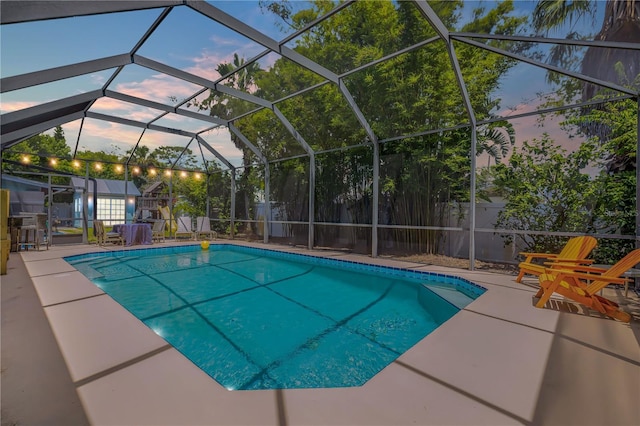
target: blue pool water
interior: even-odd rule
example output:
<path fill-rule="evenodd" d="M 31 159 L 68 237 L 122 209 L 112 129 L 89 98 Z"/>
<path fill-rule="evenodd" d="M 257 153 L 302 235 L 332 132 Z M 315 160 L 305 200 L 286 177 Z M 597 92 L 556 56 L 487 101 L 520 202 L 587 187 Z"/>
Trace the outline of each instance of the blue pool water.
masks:
<path fill-rule="evenodd" d="M 454 277 L 260 249 L 221 244 L 202 251 L 199 245 L 178 247 L 94 253 L 64 258 L 73 266 L 227 389 L 261 389 L 360 386 L 482 293 L 484 289 L 468 281 Z"/>

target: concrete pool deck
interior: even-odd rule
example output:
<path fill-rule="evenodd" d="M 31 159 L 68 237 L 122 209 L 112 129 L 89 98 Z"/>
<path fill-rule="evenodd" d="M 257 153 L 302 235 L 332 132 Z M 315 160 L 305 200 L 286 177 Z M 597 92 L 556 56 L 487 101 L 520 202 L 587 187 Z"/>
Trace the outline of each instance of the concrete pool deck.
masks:
<path fill-rule="evenodd" d="M 555 299 L 548 309 L 536 309 L 532 302 L 535 280 L 528 285 L 514 283 L 515 276 L 481 271 L 471 271 L 328 251 L 311 251 L 289 247 L 233 242 L 239 244 L 457 275 L 485 287 L 489 290 L 359 388 L 295 389 L 264 391 L 227 391 L 63 260 L 67 256 L 106 249 L 91 245 L 54 246 L 47 250 L 11 253 L 8 275 L 2 276 L 2 425 L 21 424 L 169 425 L 380 425 L 464 425 L 550 424 L 640 425 L 640 300 L 631 290 L 626 300 L 621 289 L 606 289 L 606 296 L 617 299 L 635 317 L 629 325 L 608 319 L 574 304 Z M 169 242 L 153 245 L 161 248 L 175 243 Z"/>

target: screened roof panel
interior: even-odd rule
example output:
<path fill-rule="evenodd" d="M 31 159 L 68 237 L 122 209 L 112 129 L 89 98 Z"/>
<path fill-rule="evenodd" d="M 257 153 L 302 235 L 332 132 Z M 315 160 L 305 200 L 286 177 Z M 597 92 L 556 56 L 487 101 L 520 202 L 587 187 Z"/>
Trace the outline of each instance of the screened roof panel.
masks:
<path fill-rule="evenodd" d="M 120 155 L 124 155 L 126 151 L 134 147 L 139 138 L 142 133 L 143 129 L 118 123 L 95 119 L 86 118 L 80 128 L 80 119 L 75 126 L 69 125 L 63 127 L 68 145 L 72 146 L 72 152 L 74 152 L 78 131 L 80 131 L 81 137 L 79 142 L 78 151 L 84 151 L 89 150 L 98 152 L 100 151 Z M 71 130 L 72 127 L 76 129 L 75 131 Z"/>
<path fill-rule="evenodd" d="M 90 111 L 94 112 L 125 119 L 130 119 L 146 123 L 153 120 L 163 113 L 163 111 L 156 109 L 134 104 L 109 97 L 104 97 L 95 101 L 91 107 Z"/>
<path fill-rule="evenodd" d="M 229 131 L 226 127 L 221 127 L 207 131 L 200 135 L 207 143 L 234 166 L 238 167 L 242 165 L 242 150 L 237 147 L 232 141 Z M 207 150 L 203 149 L 206 159 L 215 161 L 224 168 L 228 168 L 226 165 L 222 165 L 221 161 L 216 158 L 211 154 L 210 156 Z"/>
<path fill-rule="evenodd" d="M 268 134 L 253 131 L 252 127 L 247 122 L 250 117 L 246 117 L 235 122 L 236 126 L 241 129 L 245 135 L 262 153 L 268 160 L 272 160 L 299 155 L 304 155 L 306 152 L 300 142 L 295 139 L 282 122 L 271 110 L 264 109 L 250 116 L 252 122 L 258 122 L 259 127 L 267 126 L 270 130 Z"/>
<path fill-rule="evenodd" d="M 258 60 L 254 66 L 249 66 L 221 81 L 222 84 L 273 102 L 313 86 L 326 80 L 317 74 L 290 60 L 276 53 L 272 52 Z M 239 57 L 239 61 L 234 60 L 232 67 L 243 64 L 243 59 Z"/>
<path fill-rule="evenodd" d="M 68 18 L 3 25 L 0 44 L 2 52 L 2 66 L 0 71 L 2 78 L 96 59 L 130 52 L 159 14 L 159 9 L 145 10 Z M 118 28 L 126 28 L 126 31 L 117 31 Z"/>
<path fill-rule="evenodd" d="M 265 49 L 255 42 L 191 9 L 179 7 L 173 9 L 137 52 L 140 55 L 201 77 L 214 81 L 221 77 L 217 70 L 220 64 L 233 61 L 234 54 L 244 58 L 252 57 Z"/>
<path fill-rule="evenodd" d="M 274 39 L 279 40 L 295 31 L 293 27 L 271 13 L 265 6 L 261 6 L 260 1 L 246 0 L 241 2 L 224 0 L 222 1 L 206 1 L 226 13 L 260 31 L 266 35 Z M 286 7 L 290 8 L 292 13 L 311 7 L 312 1 L 295 0 L 287 3 Z M 333 4 L 338 4 L 334 0 Z"/>
<path fill-rule="evenodd" d="M 269 159 L 307 154 L 291 134 L 296 132 L 315 150 L 330 150 L 365 144 L 373 138 L 384 139 L 468 124 L 465 94 L 479 122 L 525 105 L 535 110 L 545 100 L 539 96 L 578 86 L 579 72 L 599 77 L 598 62 L 589 62 L 588 54 L 599 59 L 607 55 L 603 47 L 574 47 L 562 66 L 569 70 L 563 77 L 526 62 L 541 60 L 541 66 L 550 66 L 553 43 L 542 43 L 539 36 L 524 41 L 504 34 L 594 39 L 605 17 L 604 2 L 576 2 L 580 11 L 562 26 L 533 29 L 531 19 L 536 1 L 503 2 L 485 1 L 445 2 L 227 2 L 155 1 L 156 9 L 110 13 L 115 9 L 145 7 L 145 2 L 63 2 L 39 9 L 26 2 L 3 2 L 3 24 L 1 28 L 2 122 L 2 149 L 60 123 L 69 144 L 92 149 L 125 151 L 139 143 L 185 147 L 190 138 L 179 133 L 198 133 L 217 125 L 226 126 L 228 119 L 242 131 L 257 133 L 247 140 L 263 148 Z M 235 160 L 247 154 L 247 162 L 259 161 L 249 148 L 236 148 L 228 129 L 205 132 L 204 136 Z M 252 79 L 243 78 L 248 67 L 210 88 L 230 70 L 254 59 L 261 71 Z M 638 93 L 615 85 L 627 83 L 607 73 L 603 85 L 623 93 Z M 610 39 L 635 45 L 639 31 L 621 32 Z M 449 55 L 450 41 L 466 87 L 462 91 Z M 252 126 L 252 119 L 273 131 L 272 135 L 259 134 Z M 640 55 L 638 47 L 617 50 L 627 56 Z M 279 111 L 292 125 L 291 132 L 278 118 Z M 86 116 L 82 130 L 75 117 Z M 169 132 L 155 131 L 153 125 L 168 128 Z M 619 7 L 629 7 L 630 2 L 618 2 Z M 52 19 L 66 14 L 75 18 Z M 496 9 L 509 12 L 502 18 Z"/>
<path fill-rule="evenodd" d="M 441 128 L 451 127 L 468 122 L 468 116 L 461 91 L 442 41 L 436 41 L 427 45 L 352 74 L 345 78 L 346 85 L 362 109 L 363 113 L 380 139 L 409 135 Z M 415 63 L 420 63 L 422 67 L 416 68 Z M 421 121 L 416 121 L 415 117 L 420 117 Z"/>
<path fill-rule="evenodd" d="M 553 99 L 559 100 L 559 95 L 566 94 L 572 96 L 576 103 L 582 102 L 582 91 L 585 86 L 578 78 L 552 71 L 536 65 L 513 59 L 470 45 L 462 46 L 463 43 L 454 42 L 460 58 L 460 68 L 476 115 L 479 120 L 487 118 L 492 114 L 502 115 L 514 110 L 520 110 L 526 106 L 527 111 L 534 111 L 542 107 L 546 102 L 548 107 L 557 105 Z M 478 70 L 489 69 L 496 63 L 503 63 L 506 72 L 497 77 L 487 71 L 484 79 L 478 79 Z M 625 94 L 593 84 L 592 88 L 609 92 L 615 96 Z M 480 59 L 467 61 L 462 59 L 467 57 Z"/>
<path fill-rule="evenodd" d="M 235 119 L 243 115 L 261 108 L 262 105 L 255 103 L 261 101 L 254 96 L 250 102 L 233 95 L 229 95 L 216 90 L 209 90 L 198 97 L 199 103 L 200 113 L 207 114 L 220 119 L 229 120 Z M 188 108 L 191 110 L 194 108 Z"/>
<path fill-rule="evenodd" d="M 485 46 L 489 49 L 497 49 L 511 54 L 515 57 L 529 58 L 530 60 L 549 67 L 554 67 L 604 81 L 628 87 L 632 85 L 638 70 L 631 68 L 616 69 L 615 64 L 619 62 L 640 63 L 640 44 L 632 42 L 632 38 L 628 38 L 617 47 L 603 47 L 569 44 L 573 42 L 566 40 L 562 43 L 515 41 L 492 39 L 484 39 L 480 37 L 472 37 L 465 39 L 467 43 Z M 637 36 L 637 41 L 640 41 L 640 32 Z"/>
<path fill-rule="evenodd" d="M 0 94 L 0 110 L 2 114 L 9 112 L 18 110 L 43 104 L 75 95 L 101 89 L 103 84 L 110 76 L 113 70 L 108 70 L 88 75 L 84 75 L 25 88 Z"/>
<path fill-rule="evenodd" d="M 332 84 L 326 84 L 315 89 L 278 103 L 278 107 L 307 142 L 315 151 L 339 148 L 366 143 L 366 132 L 358 121 L 353 111 L 338 88 Z M 320 116 L 331 118 L 327 121 L 315 119 Z"/>
<path fill-rule="evenodd" d="M 330 70 L 340 75 L 356 67 L 367 64 L 436 35 L 436 33 L 431 27 L 417 12 L 413 4 L 400 2 L 397 5 L 405 16 L 411 16 L 415 19 L 409 23 L 401 23 L 398 19 L 398 15 L 393 12 L 396 4 L 389 2 L 354 2 L 337 13 L 331 16 L 289 41 L 286 45 Z M 314 10 L 317 16 L 322 16 L 331 10 L 327 4 L 319 3 Z M 322 38 L 323 48 L 317 50 L 315 43 Z M 382 15 L 380 9 L 386 10 Z M 366 34 L 361 34 L 364 29 Z"/>
<path fill-rule="evenodd" d="M 187 132 L 198 133 L 218 125 L 211 123 L 171 113 L 167 113 L 157 120 L 153 122 L 153 124 L 173 129 L 180 129 Z"/>
<path fill-rule="evenodd" d="M 177 103 L 189 98 L 198 91 L 203 89 L 199 85 L 153 70 L 133 64 L 125 67 L 123 71 L 119 73 L 109 86 L 109 89 L 129 95 L 168 105 L 176 105 Z"/>

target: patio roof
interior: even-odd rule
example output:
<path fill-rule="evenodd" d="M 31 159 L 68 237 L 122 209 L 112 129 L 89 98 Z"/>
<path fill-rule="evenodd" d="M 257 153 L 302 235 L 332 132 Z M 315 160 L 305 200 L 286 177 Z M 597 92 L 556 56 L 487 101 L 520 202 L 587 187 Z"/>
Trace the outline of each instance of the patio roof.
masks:
<path fill-rule="evenodd" d="M 131 181 L 124 182 L 126 181 L 107 179 L 95 179 L 97 186 L 97 195 L 102 196 L 122 196 L 126 194 L 129 196 L 140 196 L 141 194 L 135 184 Z M 70 178 L 73 186 L 78 193 L 84 191 L 85 181 L 83 178 L 75 177 Z M 93 193 L 93 184 L 91 179 L 89 182 L 89 191 Z"/>
<path fill-rule="evenodd" d="M 559 68 L 493 47 L 478 39 L 520 40 L 535 43 L 561 43 L 567 40 L 454 32 L 448 29 L 432 6 L 427 1 L 415 1 L 415 6 L 424 19 L 424 25 L 432 28 L 434 37 L 421 40 L 399 51 L 343 73 L 337 73 L 289 48 L 290 41 L 313 31 L 316 26 L 352 5 L 352 1 L 336 2 L 333 10 L 280 40 L 276 39 L 224 10 L 225 2 L 183 1 L 139 1 L 121 2 L 99 1 L 86 2 L 66 1 L 2 1 L 0 22 L 3 26 L 52 21 L 85 20 L 89 17 L 107 14 L 113 19 L 113 28 L 125 17 L 142 16 L 138 39 L 129 40 L 128 49 L 118 53 L 101 55 L 100 43 L 91 47 L 98 55 L 85 55 L 94 59 L 2 77 L 0 87 L 3 94 L 34 88 L 42 89 L 51 83 L 69 81 L 100 74 L 106 83 L 96 89 L 80 88 L 59 92 L 58 97 L 39 104 L 5 112 L 1 116 L 2 150 L 30 137 L 68 123 L 80 121 L 74 155 L 83 139 L 85 121 L 89 119 L 140 129 L 140 139 L 127 142 L 135 151 L 146 132 L 152 131 L 182 139 L 181 146 L 197 146 L 204 164 L 208 161 L 216 161 L 226 168 L 235 168 L 225 152 L 230 144 L 216 148 L 209 137 L 214 129 L 226 129 L 227 136 L 233 134 L 263 162 L 267 160 L 255 142 L 244 136 L 234 123 L 245 115 L 225 120 L 193 107 L 193 102 L 210 91 L 235 97 L 254 105 L 253 114 L 265 108 L 271 110 L 308 156 L 315 152 L 301 134 L 279 110 L 278 104 L 324 84 L 334 84 L 367 136 L 369 143 L 375 143 L 382 139 L 371 129 L 371 119 L 364 116 L 358 101 L 344 84 L 351 74 L 389 60 L 399 55 L 440 40 L 448 50 L 459 86 L 461 98 L 472 126 L 478 123 L 470 102 L 466 80 L 459 66 L 454 42 L 467 44 L 617 91 L 620 95 L 635 96 L 636 92 L 620 85 Z M 200 71 L 187 71 L 175 65 L 145 56 L 142 52 L 158 33 L 166 32 L 175 14 L 183 20 L 205 19 L 220 28 L 220 34 L 233 34 L 262 51 L 228 74 L 213 78 Z M 233 88 L 228 82 L 230 77 L 271 54 L 283 58 L 319 76 L 321 83 L 286 95 L 280 99 L 270 100 Z M 171 102 L 158 101 L 147 93 L 122 89 L 123 76 L 127 75 L 131 85 L 137 84 L 131 77 L 134 72 L 142 75 L 153 73 L 194 91 Z M 107 101 L 146 111 L 147 120 L 105 113 L 100 105 Z M 572 39 L 571 43 L 586 46 L 605 46 L 623 49 L 639 49 L 632 43 Z"/>

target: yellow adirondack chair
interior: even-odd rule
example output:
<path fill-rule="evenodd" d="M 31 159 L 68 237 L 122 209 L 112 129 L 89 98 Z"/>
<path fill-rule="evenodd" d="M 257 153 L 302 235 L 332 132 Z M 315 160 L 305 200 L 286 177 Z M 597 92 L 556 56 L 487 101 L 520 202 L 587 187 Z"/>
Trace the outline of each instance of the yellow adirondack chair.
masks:
<path fill-rule="evenodd" d="M 569 265 L 588 265 L 594 261 L 586 258 L 595 247 L 597 243 L 596 238 L 589 236 L 579 236 L 570 239 L 560 253 L 556 254 L 542 253 L 534 253 L 522 252 L 521 255 L 526 256 L 525 260 L 519 264 L 520 272 L 515 281 L 520 283 L 525 274 L 529 274 L 539 276 L 544 273 L 546 268 L 554 267 L 555 264 L 563 264 L 563 269 L 571 269 Z"/>
<path fill-rule="evenodd" d="M 557 293 L 567 298 L 575 301 L 606 315 L 624 322 L 629 322 L 631 318 L 630 314 L 620 310 L 618 304 L 610 300 L 595 294 L 610 284 L 624 284 L 627 280 L 621 276 L 640 262 L 640 249 L 635 249 L 608 269 L 600 273 L 593 273 L 588 270 L 599 270 L 599 268 L 579 267 L 587 272 L 548 268 L 539 278 L 541 287 L 536 295 L 539 299 L 535 307 L 543 308 L 553 293 Z"/>

